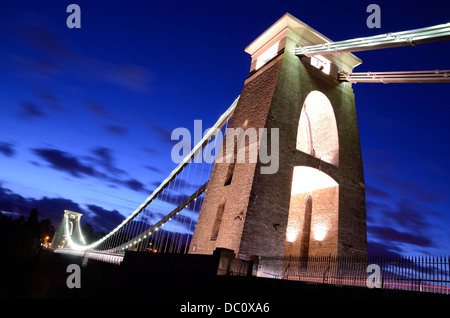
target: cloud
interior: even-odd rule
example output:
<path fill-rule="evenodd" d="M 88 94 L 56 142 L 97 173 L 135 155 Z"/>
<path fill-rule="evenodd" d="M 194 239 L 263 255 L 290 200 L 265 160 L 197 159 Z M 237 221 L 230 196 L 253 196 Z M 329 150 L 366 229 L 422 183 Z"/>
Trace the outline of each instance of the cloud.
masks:
<path fill-rule="evenodd" d="M 56 104 L 60 102 L 59 98 L 58 98 L 52 93 L 46 90 L 41 90 L 37 93 L 39 97 L 46 101 L 50 103 L 54 103 Z"/>
<path fill-rule="evenodd" d="M 0 142 L 0 153 L 4 155 L 9 157 L 13 157 L 14 156 L 16 152 L 13 144 L 8 142 Z"/>
<path fill-rule="evenodd" d="M 432 203 L 440 201 L 444 201 L 449 199 L 448 193 L 444 192 L 438 187 L 434 185 L 430 185 L 416 181 L 403 180 L 399 178 L 396 178 L 390 175 L 385 175 L 379 174 L 378 178 L 386 187 L 386 188 L 390 189 L 395 193 L 407 197 L 412 197 L 416 200 L 429 203 Z"/>
<path fill-rule="evenodd" d="M 159 153 L 158 150 L 157 150 L 153 148 L 146 147 L 142 148 L 142 150 L 148 153 L 153 154 L 157 154 Z"/>
<path fill-rule="evenodd" d="M 382 255 L 387 256 L 400 256 L 403 252 L 402 248 L 390 242 L 384 243 L 373 240 L 368 240 L 367 245 L 368 255 L 371 256 L 378 256 Z"/>
<path fill-rule="evenodd" d="M 189 216 L 183 215 L 178 215 L 173 218 L 170 222 L 175 222 L 171 225 L 167 224 L 167 228 L 173 232 L 188 232 L 193 233 L 197 223 L 197 219 L 198 215 Z"/>
<path fill-rule="evenodd" d="M 38 118 L 45 117 L 46 115 L 41 109 L 39 106 L 33 103 L 27 102 L 22 102 L 18 111 L 18 116 L 24 118 Z"/>
<path fill-rule="evenodd" d="M 365 149 L 363 153 L 364 165 L 366 167 L 371 171 L 380 172 L 384 174 L 391 169 L 396 169 L 398 166 L 397 162 L 393 155 L 389 152 L 381 149 Z"/>
<path fill-rule="evenodd" d="M 81 220 L 82 224 L 90 223 L 96 232 L 108 233 L 123 221 L 126 218 L 117 210 L 109 210 L 94 204 L 89 204 L 85 206 L 66 198 L 57 198 L 43 197 L 39 199 L 33 198 L 26 198 L 6 188 L 0 182 L 0 211 L 12 212 L 17 215 L 28 216 L 30 210 L 34 208 L 38 209 L 38 215 L 41 219 L 46 218 L 50 219 L 55 228 L 61 222 L 64 214 L 64 210 L 69 210 L 83 214 Z M 192 216 L 182 216 L 181 214 L 172 219 L 172 224 L 165 227 L 171 231 L 182 231 L 186 232 L 189 230 L 192 232 L 196 224 L 196 215 Z M 148 228 L 165 216 L 165 214 L 153 212 L 151 215 L 141 214 L 128 229 L 141 229 L 140 232 Z M 159 233 L 168 232 L 161 229 Z M 133 235 L 138 233 L 129 233 Z"/>
<path fill-rule="evenodd" d="M 411 161 L 407 162 L 399 160 L 387 151 L 370 149 L 365 152 L 370 155 L 364 160 L 366 179 L 366 203 L 368 234 L 368 245 L 372 244 L 372 250 L 387 250 L 394 253 L 408 253 L 412 250 L 419 250 L 429 251 L 440 245 L 446 234 L 449 221 L 446 210 L 439 211 L 444 203 L 449 202 L 448 190 L 444 186 L 434 182 L 430 182 L 421 165 L 417 165 Z"/>
<path fill-rule="evenodd" d="M 421 235 L 404 232 L 399 231 L 393 228 L 377 226 L 368 226 L 368 233 L 375 238 L 381 239 L 390 243 L 391 244 L 395 242 L 400 243 L 405 243 L 421 247 L 432 247 L 437 246 L 432 240 L 425 236 Z"/>
<path fill-rule="evenodd" d="M 197 221 L 198 215 L 198 211 L 195 210 L 194 212 L 183 213 L 184 211 L 175 215 L 169 222 L 165 224 L 163 228 L 167 229 L 172 232 L 192 232 L 195 228 Z M 150 215 L 142 214 L 138 217 L 140 224 L 145 224 L 147 228 L 154 225 L 174 210 L 164 212 L 166 213 L 156 212 L 153 209 Z"/>
<path fill-rule="evenodd" d="M 183 193 L 188 192 L 195 192 L 200 186 L 201 185 L 194 184 L 181 178 L 176 178 L 175 181 L 172 181 L 173 185 L 172 190 L 178 191 Z"/>
<path fill-rule="evenodd" d="M 153 171 L 154 172 L 160 173 L 163 172 L 162 170 L 157 167 L 149 165 L 145 165 L 144 167 L 149 170 Z"/>
<path fill-rule="evenodd" d="M 432 219 L 443 219 L 443 215 L 425 206 L 421 205 L 416 201 L 407 199 L 403 199 L 398 202 L 394 208 L 386 209 L 381 209 L 379 212 L 379 216 L 384 223 L 392 224 L 397 227 L 407 229 L 412 232 L 416 232 L 425 231 L 436 226 Z"/>
<path fill-rule="evenodd" d="M 97 173 L 92 167 L 82 163 L 79 159 L 68 153 L 60 150 L 52 149 L 40 148 L 31 150 L 38 156 L 46 161 L 51 164 L 51 167 L 57 170 L 61 171 L 66 172 L 75 177 L 81 177 L 84 175 L 92 176 L 96 176 Z"/>
<path fill-rule="evenodd" d="M 22 39 L 32 46 L 41 51 L 45 52 L 50 55 L 62 58 L 73 58 L 75 55 L 64 43 L 59 35 L 52 30 L 40 24 L 36 23 L 29 23 L 20 27 L 19 32 L 22 36 Z"/>
<path fill-rule="evenodd" d="M 123 136 L 127 134 L 127 128 L 123 127 L 124 126 L 114 125 L 109 125 L 104 127 L 107 131 L 116 135 Z"/>
<path fill-rule="evenodd" d="M 76 41 L 70 41 L 70 36 L 66 34 L 45 16 L 28 11 L 28 13 L 18 19 L 9 19 L 7 24 L 9 32 L 11 32 L 14 43 L 10 47 L 17 46 L 24 49 L 20 54 L 4 51 L 14 72 L 23 76 L 27 81 L 34 80 L 42 84 L 42 79 L 60 83 L 59 79 L 64 79 L 64 85 L 71 86 L 71 81 L 93 84 L 108 84 L 136 92 L 148 92 L 152 90 L 151 80 L 154 75 L 146 66 L 138 64 L 131 60 L 120 63 L 107 62 L 103 59 L 88 56 Z"/>
<path fill-rule="evenodd" d="M 143 193 L 147 195 L 148 195 L 153 192 L 153 190 L 149 188 L 148 188 L 141 182 L 133 178 L 131 178 L 124 180 L 116 179 L 110 180 L 114 183 L 118 184 L 134 191 Z"/>
<path fill-rule="evenodd" d="M 100 117 L 103 118 L 110 119 L 112 118 L 107 109 L 100 104 L 96 102 L 88 102 L 84 104 L 84 105 L 88 111 L 95 115 Z"/>
<path fill-rule="evenodd" d="M 421 179 L 422 168 L 423 164 L 421 163 L 417 166 L 412 167 L 412 173 L 417 172 L 417 178 L 410 179 L 414 176 L 407 170 L 405 162 L 401 162 L 390 153 L 386 151 L 377 149 L 367 149 L 364 161 L 366 174 L 374 180 L 366 183 L 366 192 L 369 196 L 381 198 L 392 199 L 396 197 L 411 197 L 418 201 L 430 203 L 448 201 L 449 197 L 448 193 L 434 183 L 429 185 L 426 179 Z M 435 165 L 434 170 L 439 169 Z M 373 186 L 377 183 L 377 187 Z"/>
<path fill-rule="evenodd" d="M 386 210 L 391 209 L 391 206 L 388 204 L 369 199 L 366 199 L 366 208 L 369 210 L 374 210 L 378 211 L 384 209 Z"/>
<path fill-rule="evenodd" d="M 86 176 L 93 177 L 111 184 L 115 186 L 121 186 L 138 192 L 147 193 L 145 194 L 152 193 L 150 189 L 146 188 L 144 184 L 137 179 L 129 177 L 126 171 L 116 167 L 114 163 L 114 159 L 112 155 L 112 150 L 105 147 L 99 147 L 92 150 L 93 156 L 88 156 L 84 157 L 84 161 L 69 153 L 57 149 L 39 148 L 32 149 L 33 152 L 39 157 L 50 164 L 50 168 L 67 173 L 74 177 L 81 178 Z"/>
<path fill-rule="evenodd" d="M 4 187 L 0 184 L 0 210 L 4 211 L 13 212 L 26 217 L 31 209 L 35 208 L 38 210 L 40 218 L 47 218 L 51 220 L 52 224 L 56 227 L 61 221 L 64 214 L 64 210 L 69 210 L 83 214 L 82 223 L 88 223 L 93 225 L 95 231 L 102 232 L 108 232 L 120 224 L 125 217 L 116 210 L 108 210 L 96 205 L 87 205 L 88 210 L 78 203 L 66 198 L 57 198 L 43 197 L 39 199 L 33 198 L 26 198 Z"/>
<path fill-rule="evenodd" d="M 88 213 L 89 217 L 88 219 L 90 223 L 97 224 L 102 224 L 99 227 L 99 231 L 108 232 L 115 228 L 118 225 L 126 218 L 116 210 L 107 210 L 102 207 L 92 204 L 87 206 L 90 212 Z"/>
<path fill-rule="evenodd" d="M 7 56 L 9 60 L 7 65 L 12 68 L 14 72 L 20 75 L 28 80 L 33 79 L 41 82 L 44 78 L 46 80 L 54 76 L 60 75 L 62 70 L 60 65 L 51 59 L 38 57 L 33 57 L 16 54 L 8 54 Z"/>
<path fill-rule="evenodd" d="M 387 211 L 393 208 L 388 204 L 381 202 L 379 202 L 369 199 L 366 198 L 366 219 L 367 223 L 371 223 L 375 224 L 381 220 L 379 219 L 385 220 L 381 217 L 385 214 L 383 214 L 379 211 Z"/>
<path fill-rule="evenodd" d="M 69 210 L 83 214 L 81 221 L 83 224 L 87 223 L 91 224 L 96 232 L 108 233 L 123 221 L 126 218 L 117 210 L 109 210 L 94 204 L 90 204 L 85 207 L 69 199 L 63 198 L 57 198 L 43 197 L 39 199 L 33 198 L 26 198 L 4 187 L 0 184 L 0 211 L 10 212 L 27 217 L 31 209 L 36 208 L 40 219 L 48 218 L 56 228 L 60 222 L 64 214 L 64 210 Z M 141 214 L 133 223 L 130 229 L 146 229 L 166 215 L 159 213 L 154 213 L 151 217 Z M 190 225 L 192 230 L 196 221 L 188 217 L 181 219 L 178 217 L 172 221 L 177 222 L 179 227 L 188 230 Z M 176 229 L 172 225 L 171 229 Z"/>
<path fill-rule="evenodd" d="M 60 99 L 55 95 L 51 92 L 47 90 L 41 90 L 36 94 L 44 101 L 46 106 L 52 109 L 60 112 L 64 111 L 64 109 L 60 104 Z"/>
<path fill-rule="evenodd" d="M 134 191 L 141 192 L 151 193 L 145 188 L 144 184 L 139 181 L 135 179 L 130 179 L 123 181 L 123 184 Z"/>
<path fill-rule="evenodd" d="M 106 171 L 112 173 L 116 175 L 121 174 L 126 174 L 126 171 L 123 170 L 115 166 L 115 159 L 113 155 L 113 150 L 109 148 L 101 146 L 96 148 L 91 151 L 94 155 L 96 157 L 87 157 L 97 165 L 101 167 Z"/>
<path fill-rule="evenodd" d="M 139 91 L 148 91 L 150 88 L 149 80 L 151 76 L 151 72 L 146 68 L 142 66 L 134 64 L 127 64 L 111 67 L 107 72 L 107 78 L 112 82 L 124 87 Z"/>
<path fill-rule="evenodd" d="M 60 198 L 52 198 L 44 197 L 40 199 L 30 198 L 26 198 L 4 187 L 0 183 L 0 210 L 14 212 L 26 216 L 32 208 L 37 208 L 39 212 L 39 216 L 43 218 L 49 218 L 56 226 L 61 220 L 65 209 L 76 211 L 83 211 L 83 209 L 76 203 L 68 199 Z"/>
<path fill-rule="evenodd" d="M 373 251 L 382 248 L 386 251 L 403 254 L 421 248 L 428 250 L 439 246 L 443 240 L 442 235 L 437 233 L 448 233 L 445 224 L 446 220 L 444 215 L 415 200 L 403 198 L 397 202 L 388 204 L 369 200 L 366 204 L 367 210 L 367 227 L 368 245 L 373 244 L 376 245 L 371 247 Z"/>
<path fill-rule="evenodd" d="M 384 198 L 388 199 L 391 198 L 391 194 L 389 192 L 382 190 L 376 188 L 370 185 L 366 185 L 365 190 L 366 188 L 366 195 L 370 197 Z"/>
<path fill-rule="evenodd" d="M 172 191 L 167 191 L 167 188 L 163 194 L 158 196 L 158 200 L 168 203 L 169 203 L 175 208 L 181 205 L 184 201 L 188 199 L 191 194 L 176 194 Z M 199 212 L 203 202 L 203 196 L 199 196 L 196 201 L 192 201 L 188 206 L 183 208 L 191 211 L 195 211 Z M 193 192 L 194 192 L 198 189 L 194 189 Z"/>
<path fill-rule="evenodd" d="M 179 141 L 173 140 L 171 139 L 172 131 L 170 128 L 156 124 L 150 124 L 149 127 L 157 136 L 159 140 L 171 146 L 172 146 L 178 142 Z"/>
<path fill-rule="evenodd" d="M 133 63 L 126 63 L 118 65 L 107 63 L 101 60 L 96 59 L 83 56 L 77 53 L 66 44 L 62 35 L 40 22 L 32 21 L 18 28 L 19 32 L 20 38 L 30 46 L 39 52 L 49 57 L 48 61 L 57 59 L 60 65 L 58 68 L 63 67 L 67 74 L 72 78 L 77 77 L 79 80 L 91 82 L 94 80 L 98 80 L 111 83 L 124 88 L 130 89 L 135 91 L 146 92 L 150 90 L 150 80 L 152 73 L 144 66 Z"/>

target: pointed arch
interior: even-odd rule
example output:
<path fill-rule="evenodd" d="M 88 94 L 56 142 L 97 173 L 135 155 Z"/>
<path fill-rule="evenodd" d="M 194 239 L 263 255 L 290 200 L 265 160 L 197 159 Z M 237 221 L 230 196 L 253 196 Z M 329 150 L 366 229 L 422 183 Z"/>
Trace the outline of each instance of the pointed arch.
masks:
<path fill-rule="evenodd" d="M 323 252 L 320 243 L 326 239 L 328 245 L 335 240 L 336 222 L 339 212 L 339 185 L 335 180 L 325 173 L 315 168 L 304 166 L 295 166 L 293 169 L 288 221 L 286 233 L 285 255 L 289 255 L 295 257 L 307 257 L 319 255 Z"/>
<path fill-rule="evenodd" d="M 297 134 L 296 149 L 339 167 L 339 144 L 336 120 L 333 108 L 328 98 L 322 93 L 318 91 L 312 91 L 307 96 L 303 105 L 299 121 Z"/>

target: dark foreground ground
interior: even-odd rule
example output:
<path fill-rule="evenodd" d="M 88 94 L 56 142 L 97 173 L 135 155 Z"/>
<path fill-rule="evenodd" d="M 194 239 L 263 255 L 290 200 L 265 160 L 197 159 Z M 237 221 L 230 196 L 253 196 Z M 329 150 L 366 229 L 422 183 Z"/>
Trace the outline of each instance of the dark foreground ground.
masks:
<path fill-rule="evenodd" d="M 385 308 L 389 304 L 398 305 L 397 309 L 404 311 L 418 305 L 429 311 L 438 310 L 440 305 L 447 307 L 450 303 L 450 296 L 363 288 L 351 288 L 308 284 L 299 282 L 251 277 L 223 276 L 215 276 L 214 260 L 206 258 L 187 262 L 188 266 L 181 266 L 177 259 L 168 256 L 150 264 L 146 257 L 129 257 L 119 266 L 91 260 L 84 267 L 81 258 L 67 255 L 56 254 L 48 250 L 44 250 L 33 258 L 27 260 L 10 258 L 1 261 L 0 296 L 4 306 L 11 304 L 18 309 L 17 304 L 33 300 L 33 304 L 39 304 L 39 300 L 53 307 L 59 303 L 64 305 L 73 304 L 73 298 L 82 299 L 85 303 L 108 304 L 108 309 L 123 308 L 165 308 L 166 312 L 181 312 L 185 310 L 207 310 L 202 305 L 210 304 L 215 306 L 215 313 L 254 311 L 299 311 L 306 306 L 312 306 L 321 311 L 333 309 L 345 312 L 362 313 L 393 312 Z M 67 288 L 66 280 L 72 272 L 67 273 L 67 267 L 70 263 L 80 265 L 81 273 L 80 278 L 81 288 Z M 362 309 L 355 310 L 355 305 L 368 305 Z"/>

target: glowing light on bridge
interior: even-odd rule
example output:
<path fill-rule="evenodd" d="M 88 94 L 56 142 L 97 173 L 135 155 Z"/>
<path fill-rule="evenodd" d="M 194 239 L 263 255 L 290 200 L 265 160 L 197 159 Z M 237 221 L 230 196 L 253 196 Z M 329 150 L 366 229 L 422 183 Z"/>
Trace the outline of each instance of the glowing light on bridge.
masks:
<path fill-rule="evenodd" d="M 70 235 L 70 226 L 68 218 L 63 219 L 66 234 L 70 248 L 76 251 L 91 251 L 95 249 L 100 249 L 111 253 L 122 252 L 127 249 L 140 244 L 143 239 L 153 234 L 159 233 L 159 229 L 169 221 L 173 222 L 172 218 L 176 216 L 182 217 L 180 213 L 183 209 L 188 209 L 192 202 L 197 202 L 196 199 L 206 191 L 206 183 L 201 186 L 186 200 L 160 220 L 148 229 L 144 229 L 141 223 L 144 223 L 143 218 L 139 219 L 141 215 L 156 198 L 161 199 L 162 192 L 167 189 L 174 191 L 170 187 L 173 182 L 177 182 L 176 179 L 201 151 L 211 140 L 218 141 L 213 138 L 228 121 L 232 115 L 239 99 L 239 96 L 221 117 L 218 120 L 212 128 L 202 138 L 191 151 L 150 196 L 129 216 L 114 229 L 96 242 L 86 245 L 80 245 L 73 241 Z M 126 242 L 121 242 L 120 235 L 126 227 L 132 231 L 132 238 Z M 171 197 L 166 196 L 161 200 L 168 201 L 167 204 L 171 205 Z M 81 234 L 80 238 L 83 243 L 86 243 L 84 238 Z M 163 232 L 160 236 L 167 235 Z M 197 173 L 203 174 L 203 170 Z M 171 231 L 170 227 L 167 231 Z"/>
<path fill-rule="evenodd" d="M 174 204 L 165 202 L 170 209 L 164 211 L 166 215 L 146 228 L 150 224 L 146 218 L 150 216 L 150 212 L 146 215 L 146 211 L 156 199 L 160 199 L 164 190 L 174 190 L 174 181 L 213 138 L 219 129 L 224 126 L 231 117 L 239 99 L 239 96 L 203 138 L 147 199 L 112 231 L 94 243 L 87 245 L 79 226 L 78 234 L 83 245 L 74 242 L 70 235 L 74 226 L 66 215 L 63 220 L 68 245 L 73 253 L 88 255 L 99 259 L 116 261 L 121 258 L 110 258 L 131 248 L 138 249 L 145 241 L 147 250 L 154 253 L 163 252 L 166 247 L 148 242 L 149 237 L 158 236 L 157 243 L 165 239 L 166 244 L 173 244 L 164 236 L 171 232 L 171 227 L 182 210 L 189 209 L 189 205 L 197 200 L 200 195 L 207 191 L 205 183 L 187 199 L 173 209 Z M 446 39 L 450 39 L 450 23 L 437 26 L 358 39 L 301 47 L 295 48 L 295 55 L 300 56 L 305 55 L 310 56 L 311 65 L 330 75 L 333 58 L 327 59 L 323 55 L 345 52 L 349 52 L 418 44 Z M 297 149 L 311 155 L 319 164 L 325 162 L 338 166 L 339 145 L 335 131 L 335 118 L 328 115 L 333 113 L 326 110 L 330 104 L 320 99 L 320 92 L 313 92 L 304 106 L 298 133 Z M 297 194 L 296 200 L 316 191 L 322 190 L 330 198 L 323 210 L 337 210 L 338 206 L 334 203 L 339 187 L 335 180 L 318 169 L 303 167 L 294 167 L 294 176 L 292 180 L 291 198 Z M 418 81 L 427 79 L 448 81 L 448 71 L 436 71 L 433 73 L 403 72 L 399 76 L 398 72 L 361 74 L 355 73 L 351 74 L 340 72 L 339 80 L 351 82 L 383 80 L 387 78 L 394 80 L 400 77 Z M 331 239 L 333 227 L 321 213 L 310 213 L 308 230 L 304 232 L 319 242 Z M 255 70 L 258 70 L 277 55 L 280 42 L 271 42 L 260 51 L 254 52 L 256 57 Z M 314 136 L 314 114 L 318 118 L 330 117 L 327 128 L 331 133 L 320 140 Z M 300 222 L 290 217 L 286 233 L 286 240 L 292 244 L 300 238 Z M 332 148 L 333 152 L 328 153 L 321 150 Z M 322 149 L 320 146 L 321 142 L 328 142 Z M 307 108 L 307 104 L 312 106 Z"/>

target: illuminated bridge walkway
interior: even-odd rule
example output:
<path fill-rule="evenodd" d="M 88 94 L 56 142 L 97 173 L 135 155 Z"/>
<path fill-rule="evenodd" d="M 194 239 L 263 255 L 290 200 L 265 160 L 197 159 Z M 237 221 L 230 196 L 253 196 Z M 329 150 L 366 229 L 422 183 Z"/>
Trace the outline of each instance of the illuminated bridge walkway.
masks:
<path fill-rule="evenodd" d="M 69 234 L 70 230 L 69 217 L 65 216 L 61 224 L 64 228 L 68 245 L 64 248 L 55 249 L 55 253 L 69 253 L 116 264 L 121 264 L 126 251 L 147 251 L 153 253 L 187 253 L 198 215 L 201 206 L 215 158 L 230 119 L 239 100 L 239 96 L 182 161 L 147 199 L 109 233 L 97 241 L 87 245 L 73 240 Z M 382 49 L 401 46 L 416 45 L 428 42 L 446 40 L 450 39 L 450 23 L 432 27 L 336 42 L 331 42 L 318 45 L 306 46 L 297 45 L 294 54 L 300 57 L 305 56 L 314 57 L 318 68 L 326 67 L 327 60 L 324 56 L 356 51 Z M 434 82 L 450 82 L 450 71 L 432 70 L 430 71 L 407 71 L 395 72 L 339 73 L 338 80 L 354 83 L 363 82 L 382 83 Z"/>

